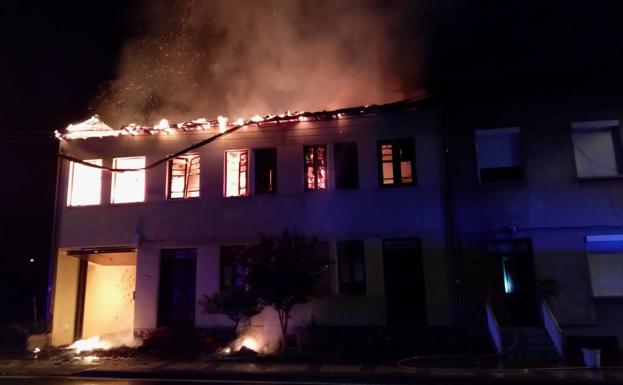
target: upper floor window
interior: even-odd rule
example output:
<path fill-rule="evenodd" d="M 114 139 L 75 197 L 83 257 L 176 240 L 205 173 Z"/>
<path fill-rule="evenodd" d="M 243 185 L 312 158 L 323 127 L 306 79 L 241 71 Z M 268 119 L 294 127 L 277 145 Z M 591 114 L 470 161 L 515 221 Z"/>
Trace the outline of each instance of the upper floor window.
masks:
<path fill-rule="evenodd" d="M 233 150 L 225 152 L 225 160 L 226 164 L 225 169 L 225 197 L 244 196 L 249 195 L 248 184 L 248 163 L 249 165 L 248 157 L 249 153 L 248 150 Z"/>
<path fill-rule="evenodd" d="M 255 178 L 255 194 L 269 194 L 277 192 L 277 150 L 274 148 L 267 148 L 263 149 L 256 149 L 254 152 L 254 160 L 255 170 L 254 174 Z"/>
<path fill-rule="evenodd" d="M 145 198 L 145 156 L 135 157 L 117 158 L 113 159 L 113 168 L 118 169 L 127 169 L 135 171 L 121 171 L 113 172 L 112 177 L 112 188 L 111 201 L 113 204 L 122 203 L 143 202 Z"/>
<path fill-rule="evenodd" d="M 98 168 L 92 167 L 71 161 L 70 165 L 67 201 L 67 206 L 76 206 L 97 205 L 101 203 L 101 186 L 102 170 Z M 101 159 L 85 160 L 89 163 L 100 166 L 103 164 Z"/>
<path fill-rule="evenodd" d="M 333 153 L 334 157 L 335 187 L 337 189 L 358 189 L 358 167 L 357 144 L 353 142 L 349 143 L 335 143 Z"/>
<path fill-rule="evenodd" d="M 378 146 L 378 150 L 380 169 L 380 179 L 381 185 L 389 186 L 394 185 L 410 185 L 415 183 L 415 156 L 414 141 L 411 139 L 391 140 L 387 140 L 379 141 Z"/>
<path fill-rule="evenodd" d="M 608 120 L 604 121 L 576 122 L 571 123 L 572 129 L 572 139 L 574 150 L 575 162 L 578 177 L 583 178 L 609 177 L 623 175 L 623 159 L 620 129 L 618 120 Z"/>
<path fill-rule="evenodd" d="M 198 197 L 200 194 L 200 155 L 184 155 L 170 160 L 169 163 L 169 180 L 168 199 L 180 199 L 194 197 Z"/>
<path fill-rule="evenodd" d="M 327 173 L 326 167 L 327 145 L 309 145 L 304 147 L 305 175 L 305 191 L 316 190 L 327 190 L 327 179 L 326 181 Z"/>
<path fill-rule="evenodd" d="M 475 131 L 475 140 L 479 177 L 480 183 L 497 182 L 505 182 L 520 181 L 524 179 L 523 164 L 520 141 L 520 127 L 510 127 L 508 128 L 484 129 Z"/>
<path fill-rule="evenodd" d="M 364 250 L 363 241 L 359 240 L 352 240 L 350 241 L 343 241 L 337 242 L 338 265 L 339 287 L 340 294 L 366 294 L 365 266 L 364 259 Z"/>

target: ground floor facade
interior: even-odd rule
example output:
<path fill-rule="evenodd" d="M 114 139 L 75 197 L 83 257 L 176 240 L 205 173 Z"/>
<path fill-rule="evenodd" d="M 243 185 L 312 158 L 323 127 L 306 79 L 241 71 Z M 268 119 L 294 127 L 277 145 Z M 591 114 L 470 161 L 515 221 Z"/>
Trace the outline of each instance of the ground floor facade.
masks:
<path fill-rule="evenodd" d="M 143 241 L 134 245 L 63 247 L 58 249 L 53 290 L 52 319 L 52 344 L 57 346 L 96 336 L 134 335 L 144 335 L 157 328 L 184 325 L 204 328 L 232 326 L 228 317 L 204 313 L 201 306 L 202 297 L 221 290 L 231 268 L 227 250 L 243 243 L 228 241 Z M 453 322 L 454 302 L 446 252 L 443 240 L 438 234 L 419 234 L 412 236 L 320 240 L 315 247 L 328 263 L 316 297 L 309 303 L 295 308 L 291 325 L 296 327 L 310 324 L 359 327 L 397 325 L 449 325 Z M 269 335 L 278 335 L 278 317 L 271 309 L 266 309 L 251 320 L 251 325 Z"/>

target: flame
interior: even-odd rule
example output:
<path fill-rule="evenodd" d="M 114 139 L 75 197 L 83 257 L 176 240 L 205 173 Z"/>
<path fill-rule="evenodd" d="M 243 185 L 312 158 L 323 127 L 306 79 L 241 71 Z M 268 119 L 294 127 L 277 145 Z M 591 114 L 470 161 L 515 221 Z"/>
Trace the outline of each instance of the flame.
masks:
<path fill-rule="evenodd" d="M 234 121 L 235 126 L 236 125 L 241 126 L 245 124 L 244 119 L 240 118 Z"/>
<path fill-rule="evenodd" d="M 245 337 L 242 342 L 242 346 L 257 352 L 258 351 L 259 345 L 255 338 L 251 337 Z"/>
<path fill-rule="evenodd" d="M 250 120 L 254 122 L 260 122 L 264 120 L 260 115 L 255 115 L 253 116 L 252 116 Z"/>
<path fill-rule="evenodd" d="M 219 115 L 217 118 L 217 119 L 219 126 L 219 132 L 221 133 L 225 132 L 228 119 L 225 117 Z"/>
<path fill-rule="evenodd" d="M 162 119 L 158 124 L 154 126 L 154 129 L 159 129 L 164 130 L 170 128 L 170 125 L 167 119 Z"/>
<path fill-rule="evenodd" d="M 71 345 L 66 349 L 75 349 L 76 353 L 80 353 L 84 351 L 91 351 L 96 349 L 100 349 L 107 350 L 113 347 L 113 344 L 109 342 L 101 340 L 99 336 L 96 336 L 91 338 L 83 340 L 78 340 Z"/>

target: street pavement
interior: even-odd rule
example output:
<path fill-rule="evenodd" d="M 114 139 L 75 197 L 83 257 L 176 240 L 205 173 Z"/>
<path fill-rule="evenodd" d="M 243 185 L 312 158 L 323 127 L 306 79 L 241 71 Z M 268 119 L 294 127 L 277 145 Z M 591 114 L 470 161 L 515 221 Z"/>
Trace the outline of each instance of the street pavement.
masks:
<path fill-rule="evenodd" d="M 487 383 L 540 383 L 553 382 L 586 383 L 606 383 L 623 384 L 623 368 L 603 368 L 599 369 L 556 367 L 549 368 L 511 369 L 500 368 L 484 369 L 449 368 L 421 368 L 415 369 L 395 366 L 363 365 L 323 365 L 319 364 L 246 362 L 231 360 L 198 360 L 194 361 L 156 360 L 152 358 L 118 358 L 74 357 L 69 359 L 40 359 L 0 360 L 0 384 L 71 384 L 75 385 L 90 384 L 149 384 L 158 379 L 159 384 L 168 383 L 173 384 L 177 381 L 207 383 L 254 383 L 287 385 L 292 384 L 325 384 L 329 383 L 370 384 L 380 384 Z"/>

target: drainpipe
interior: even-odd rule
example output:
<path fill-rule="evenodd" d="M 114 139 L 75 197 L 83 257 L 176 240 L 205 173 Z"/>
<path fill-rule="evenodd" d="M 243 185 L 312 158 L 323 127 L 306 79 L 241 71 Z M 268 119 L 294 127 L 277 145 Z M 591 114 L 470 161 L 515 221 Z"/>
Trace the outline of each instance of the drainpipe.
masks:
<path fill-rule="evenodd" d="M 59 223 L 58 217 L 60 190 L 59 192 L 63 160 L 60 156 L 61 151 L 61 142 L 59 140 L 57 150 L 57 166 L 55 188 L 54 207 L 53 212 L 51 238 L 50 253 L 48 275 L 48 284 L 46 300 L 46 311 L 45 315 L 46 323 L 46 330 L 51 333 L 53 320 L 52 317 L 52 311 L 54 303 L 54 291 L 55 286 L 58 251 L 57 227 Z"/>
<path fill-rule="evenodd" d="M 458 249 L 454 197 L 455 193 L 452 178 L 452 155 L 450 151 L 450 137 L 451 133 L 447 124 L 446 111 L 445 107 L 441 107 L 440 117 L 442 133 L 442 138 L 444 185 L 444 216 L 445 222 L 446 244 L 447 249 L 446 253 L 448 261 L 451 261 L 452 270 L 451 275 L 454 285 L 455 307 L 455 326 L 462 326 L 462 305 L 461 296 L 462 274 L 462 263 Z"/>

